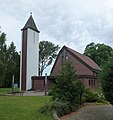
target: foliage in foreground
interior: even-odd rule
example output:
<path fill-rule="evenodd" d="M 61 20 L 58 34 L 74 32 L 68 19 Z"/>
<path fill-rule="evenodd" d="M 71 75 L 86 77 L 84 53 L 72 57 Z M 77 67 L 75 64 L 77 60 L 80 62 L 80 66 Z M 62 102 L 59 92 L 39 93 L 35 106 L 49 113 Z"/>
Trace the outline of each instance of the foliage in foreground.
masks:
<path fill-rule="evenodd" d="M 104 94 L 107 100 L 113 105 L 113 58 L 112 58 L 107 62 L 109 63 L 105 64 L 105 66 L 103 68 L 102 72 L 100 74 L 101 84 L 103 91 Z"/>
<path fill-rule="evenodd" d="M 103 92 L 101 88 L 100 88 L 96 90 L 92 90 L 88 88 L 85 88 L 82 99 L 84 103 L 85 102 L 95 102 L 103 104 L 108 104 L 108 103 L 105 98 L 103 94 Z"/>
<path fill-rule="evenodd" d="M 75 70 L 71 63 L 67 62 L 63 65 L 63 66 L 61 71 L 57 77 L 56 78 L 54 85 L 52 89 L 52 100 L 53 100 L 52 104 L 49 104 L 51 105 L 44 107 L 48 109 L 49 108 L 53 110 L 51 111 L 55 110 L 59 116 L 69 113 L 76 110 L 82 102 L 82 95 L 84 90 L 84 86 L 82 85 L 81 81 L 77 79 L 76 71 Z"/>
<path fill-rule="evenodd" d="M 55 111 L 58 116 L 62 116 L 71 112 L 71 111 L 75 111 L 77 108 L 75 110 L 75 107 L 71 108 L 73 107 L 70 107 L 68 103 L 60 102 L 56 101 L 52 101 L 49 103 L 44 105 L 40 110 L 40 112 L 45 114 L 46 112 L 46 114 L 49 113 L 53 114 L 54 112 Z"/>
<path fill-rule="evenodd" d="M 84 89 L 84 87 L 81 82 L 81 81 L 77 79 L 76 71 L 75 70 L 71 63 L 67 62 L 63 65 L 63 66 L 61 71 L 57 77 L 56 78 L 54 86 L 52 90 L 53 94 L 53 100 L 55 100 L 63 102 L 69 103 L 70 107 L 71 105 L 75 106 L 81 104 L 81 100 Z"/>

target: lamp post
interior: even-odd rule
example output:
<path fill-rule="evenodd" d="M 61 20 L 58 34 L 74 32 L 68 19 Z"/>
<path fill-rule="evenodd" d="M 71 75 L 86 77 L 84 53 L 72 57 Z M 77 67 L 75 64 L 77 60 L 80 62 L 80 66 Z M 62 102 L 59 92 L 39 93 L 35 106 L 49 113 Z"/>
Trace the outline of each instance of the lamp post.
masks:
<path fill-rule="evenodd" d="M 13 74 L 12 81 L 12 94 L 14 91 L 14 76 Z"/>

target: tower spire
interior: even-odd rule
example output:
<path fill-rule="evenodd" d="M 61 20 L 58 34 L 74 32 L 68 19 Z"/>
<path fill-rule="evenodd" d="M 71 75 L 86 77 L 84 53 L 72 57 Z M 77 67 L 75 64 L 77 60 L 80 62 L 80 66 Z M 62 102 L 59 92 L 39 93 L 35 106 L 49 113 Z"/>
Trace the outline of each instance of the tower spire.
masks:
<path fill-rule="evenodd" d="M 32 16 L 32 12 L 31 11 L 30 16 L 28 20 L 22 30 L 25 30 L 29 28 L 39 33 L 41 32 L 37 29 L 37 28 L 33 18 Z"/>

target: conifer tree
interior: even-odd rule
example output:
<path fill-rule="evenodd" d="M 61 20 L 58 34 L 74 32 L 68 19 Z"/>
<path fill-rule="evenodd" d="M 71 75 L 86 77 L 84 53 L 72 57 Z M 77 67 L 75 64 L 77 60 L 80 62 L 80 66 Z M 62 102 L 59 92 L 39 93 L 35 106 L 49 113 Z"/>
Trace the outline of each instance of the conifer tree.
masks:
<path fill-rule="evenodd" d="M 15 78 L 15 82 L 18 83 L 19 83 L 19 77 L 20 63 L 19 61 L 20 57 L 19 53 L 16 51 L 16 47 L 13 42 L 9 45 L 11 46 L 7 46 L 6 43 L 6 34 L 4 33 L 0 33 L 0 87 L 11 87 L 12 81 L 12 77 L 14 74 Z"/>
<path fill-rule="evenodd" d="M 81 104 L 81 100 L 82 94 L 84 90 L 83 84 L 82 84 L 80 80 L 78 80 L 76 73 L 76 71 L 72 65 L 71 63 L 67 62 L 63 65 L 63 66 L 61 71 L 57 77 L 56 76 L 55 84 L 52 90 L 53 94 L 53 100 L 55 100 L 63 102 L 68 103 L 71 108 L 73 106 L 76 107 Z"/>

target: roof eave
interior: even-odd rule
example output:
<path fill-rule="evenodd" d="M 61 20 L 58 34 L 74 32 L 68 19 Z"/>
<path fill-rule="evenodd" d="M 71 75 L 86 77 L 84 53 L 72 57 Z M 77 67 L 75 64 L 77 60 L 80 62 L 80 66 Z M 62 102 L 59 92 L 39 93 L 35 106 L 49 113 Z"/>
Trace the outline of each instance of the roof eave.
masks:
<path fill-rule="evenodd" d="M 21 29 L 21 31 L 25 30 L 29 29 L 28 28 L 33 30 L 39 33 L 41 32 L 37 29 L 37 30 L 30 27 L 25 28 Z"/>

